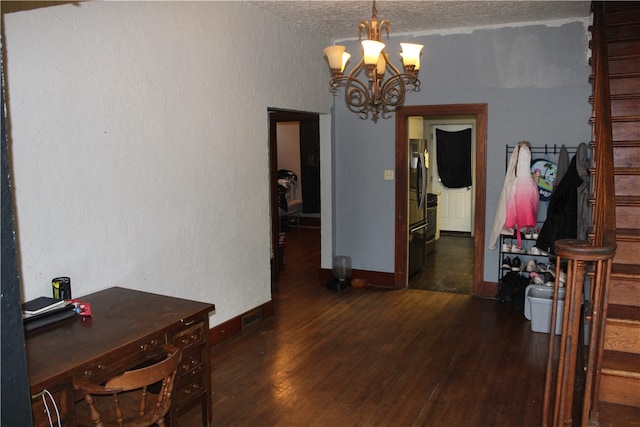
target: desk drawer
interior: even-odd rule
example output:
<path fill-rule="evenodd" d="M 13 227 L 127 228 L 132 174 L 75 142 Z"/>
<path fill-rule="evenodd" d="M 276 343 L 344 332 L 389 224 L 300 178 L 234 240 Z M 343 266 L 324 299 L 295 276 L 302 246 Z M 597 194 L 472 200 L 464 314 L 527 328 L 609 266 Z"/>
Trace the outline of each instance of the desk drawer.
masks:
<path fill-rule="evenodd" d="M 205 379 L 204 375 L 205 369 L 203 365 L 201 364 L 186 373 L 182 374 L 176 381 L 175 387 L 172 398 L 176 408 L 179 408 L 185 401 L 190 400 L 206 392 L 208 383 Z"/>
<path fill-rule="evenodd" d="M 172 343 L 176 346 L 180 348 L 184 351 L 187 348 L 195 345 L 199 345 L 205 343 L 205 325 L 203 322 L 199 322 L 192 325 L 188 326 L 181 330 L 176 332 L 173 336 Z"/>
<path fill-rule="evenodd" d="M 185 352 L 183 353 L 181 361 L 177 371 L 177 376 L 180 377 L 183 375 L 187 374 L 194 369 L 198 367 L 203 365 L 202 356 L 202 352 L 199 348 L 194 352 L 189 353 Z"/>
<path fill-rule="evenodd" d="M 58 425 L 58 414 L 60 415 L 59 419 L 62 425 L 68 424 L 67 415 L 69 412 L 69 408 L 71 397 L 71 383 L 65 387 L 49 390 L 50 395 L 44 391 L 32 396 L 33 427 L 50 427 L 51 424 Z M 52 424 L 49 421 L 49 417 L 51 417 Z"/>
<path fill-rule="evenodd" d="M 165 342 L 164 335 L 157 335 L 157 336 L 142 340 L 134 345 L 135 351 L 129 351 L 124 354 L 114 354 L 90 365 L 84 366 L 77 373 L 73 380 L 82 379 L 90 379 L 91 382 L 99 384 L 139 365 L 141 366 L 145 364 L 149 361 L 157 358 L 164 351 L 162 347 Z"/>

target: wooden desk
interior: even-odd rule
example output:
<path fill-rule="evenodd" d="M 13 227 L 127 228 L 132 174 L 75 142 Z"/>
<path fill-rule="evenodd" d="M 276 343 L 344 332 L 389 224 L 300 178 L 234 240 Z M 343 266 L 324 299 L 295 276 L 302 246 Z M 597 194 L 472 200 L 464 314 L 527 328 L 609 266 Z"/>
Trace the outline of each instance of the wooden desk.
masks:
<path fill-rule="evenodd" d="M 63 426 L 76 426 L 75 404 L 81 396 L 75 394 L 72 385 L 74 380 L 85 377 L 91 377 L 93 381 L 101 382 L 161 354 L 163 343 L 172 343 L 182 349 L 183 353 L 172 398 L 172 405 L 169 415 L 169 425 L 176 426 L 178 417 L 199 403 L 202 409 L 202 423 L 206 427 L 211 421 L 210 403 L 211 399 L 209 343 L 209 313 L 215 309 L 215 305 L 115 287 L 80 298 L 91 304 L 93 317 L 85 319 L 72 318 L 26 333 L 27 356 L 35 427 L 50 426 L 42 398 L 43 391 L 47 390 L 55 397 Z M 50 408 L 55 421 L 55 411 L 48 402 Z"/>

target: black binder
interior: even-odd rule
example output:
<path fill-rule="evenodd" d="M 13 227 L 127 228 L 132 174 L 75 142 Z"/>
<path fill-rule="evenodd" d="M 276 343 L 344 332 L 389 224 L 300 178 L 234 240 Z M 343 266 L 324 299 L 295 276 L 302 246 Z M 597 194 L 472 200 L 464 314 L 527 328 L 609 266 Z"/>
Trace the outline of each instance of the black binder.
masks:
<path fill-rule="evenodd" d="M 53 309 L 40 314 L 24 318 L 23 323 L 25 332 L 31 331 L 35 329 L 61 321 L 65 319 L 74 318 L 76 315 L 74 304 L 68 304 L 68 305 Z"/>

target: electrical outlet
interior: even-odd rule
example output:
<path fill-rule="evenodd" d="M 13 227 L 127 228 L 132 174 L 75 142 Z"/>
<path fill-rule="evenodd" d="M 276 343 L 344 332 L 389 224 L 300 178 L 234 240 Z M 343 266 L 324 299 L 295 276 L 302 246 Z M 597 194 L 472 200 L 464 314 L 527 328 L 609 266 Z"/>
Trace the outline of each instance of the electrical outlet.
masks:
<path fill-rule="evenodd" d="M 384 180 L 394 180 L 394 170 L 385 170 L 384 173 Z"/>

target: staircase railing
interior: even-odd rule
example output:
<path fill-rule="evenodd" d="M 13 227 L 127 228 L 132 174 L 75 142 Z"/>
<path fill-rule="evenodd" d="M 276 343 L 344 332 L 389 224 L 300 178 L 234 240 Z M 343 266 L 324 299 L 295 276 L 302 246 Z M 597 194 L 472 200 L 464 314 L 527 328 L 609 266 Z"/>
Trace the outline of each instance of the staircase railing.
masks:
<path fill-rule="evenodd" d="M 591 420 L 597 420 L 600 374 L 603 352 L 605 322 L 607 315 L 608 287 L 612 262 L 616 249 L 615 189 L 614 180 L 612 127 L 607 45 L 604 25 L 604 2 L 593 2 L 592 44 L 594 137 L 593 161 L 595 173 L 592 178 L 593 204 L 592 215 L 593 229 L 591 242 L 568 239 L 556 241 L 556 277 L 550 329 L 549 350 L 545 382 L 542 426 L 555 426 L 588 425 Z M 562 263 L 566 263 L 566 285 L 561 334 L 559 339 L 554 334 L 559 302 L 558 295 L 560 271 Z M 588 338 L 584 332 L 588 329 Z"/>

